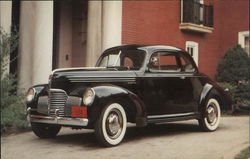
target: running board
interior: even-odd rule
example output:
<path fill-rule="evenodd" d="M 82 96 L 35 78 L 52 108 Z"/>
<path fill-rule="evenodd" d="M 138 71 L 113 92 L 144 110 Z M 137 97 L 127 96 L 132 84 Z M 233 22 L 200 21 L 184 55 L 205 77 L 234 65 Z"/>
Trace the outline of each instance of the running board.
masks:
<path fill-rule="evenodd" d="M 173 114 L 159 115 L 155 115 L 147 116 L 147 123 L 158 123 L 165 122 L 178 121 L 183 120 L 198 119 L 200 118 L 200 115 L 193 112 L 189 113 Z"/>

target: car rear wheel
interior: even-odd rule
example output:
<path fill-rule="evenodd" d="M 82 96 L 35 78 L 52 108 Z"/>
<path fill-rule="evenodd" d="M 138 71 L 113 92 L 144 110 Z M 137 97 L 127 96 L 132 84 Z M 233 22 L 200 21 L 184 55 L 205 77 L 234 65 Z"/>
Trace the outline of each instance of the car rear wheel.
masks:
<path fill-rule="evenodd" d="M 95 124 L 95 133 L 98 140 L 103 146 L 107 146 L 107 147 L 111 146 L 115 146 L 119 144 L 123 139 L 125 135 L 127 123 L 127 119 L 125 111 L 123 107 L 118 103 L 112 103 L 108 105 L 103 109 L 99 118 Z"/>
<path fill-rule="evenodd" d="M 214 98 L 210 98 L 207 103 L 206 106 L 207 107 L 203 110 L 202 117 L 199 121 L 199 124 L 203 130 L 208 131 L 214 131 L 218 128 L 220 120 L 221 114 L 220 106 L 219 102 L 215 99 Z"/>
<path fill-rule="evenodd" d="M 37 136 L 41 138 L 52 138 L 56 136 L 59 132 L 61 128 L 61 126 L 56 125 L 52 125 L 41 123 L 31 123 L 31 126 L 32 130 L 35 134 Z"/>

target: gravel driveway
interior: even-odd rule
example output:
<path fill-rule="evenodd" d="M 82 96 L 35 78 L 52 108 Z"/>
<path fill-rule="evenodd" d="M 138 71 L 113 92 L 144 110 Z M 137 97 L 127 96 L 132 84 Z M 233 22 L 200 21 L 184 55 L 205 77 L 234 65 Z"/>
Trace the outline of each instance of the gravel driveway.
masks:
<path fill-rule="evenodd" d="M 126 159 L 177 159 L 233 159 L 235 155 L 248 146 L 249 146 L 249 117 L 245 116 L 246 117 L 223 117 L 219 129 L 214 132 L 204 132 L 200 131 L 196 120 L 181 122 L 176 122 L 158 125 L 151 127 L 137 128 L 132 125 L 130 125 L 126 134 L 125 139 L 120 146 L 109 148 L 103 148 L 98 145 L 92 130 L 72 130 L 68 128 L 63 128 L 59 134 L 55 139 L 38 139 L 32 132 L 28 132 L 16 135 L 13 135 L 1 138 L 1 158 L 4 159 L 82 159 Z"/>

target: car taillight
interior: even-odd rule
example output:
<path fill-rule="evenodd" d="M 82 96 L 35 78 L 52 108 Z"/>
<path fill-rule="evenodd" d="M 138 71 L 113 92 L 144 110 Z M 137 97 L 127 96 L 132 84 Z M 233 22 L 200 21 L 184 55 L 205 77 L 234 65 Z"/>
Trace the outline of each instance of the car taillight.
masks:
<path fill-rule="evenodd" d="M 86 118 L 87 116 L 87 107 L 83 106 L 72 106 L 71 109 L 71 117 L 80 118 Z"/>

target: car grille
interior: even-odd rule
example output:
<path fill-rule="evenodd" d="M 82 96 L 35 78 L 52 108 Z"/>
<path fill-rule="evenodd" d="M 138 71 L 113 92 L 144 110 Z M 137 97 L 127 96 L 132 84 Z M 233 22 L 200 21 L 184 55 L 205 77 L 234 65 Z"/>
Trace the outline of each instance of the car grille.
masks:
<path fill-rule="evenodd" d="M 64 90 L 58 89 L 50 89 L 49 98 L 49 115 L 51 116 L 55 116 L 55 112 L 57 108 L 59 111 L 58 117 L 59 116 L 65 116 L 64 107 L 65 107 L 68 96 L 67 94 Z"/>

